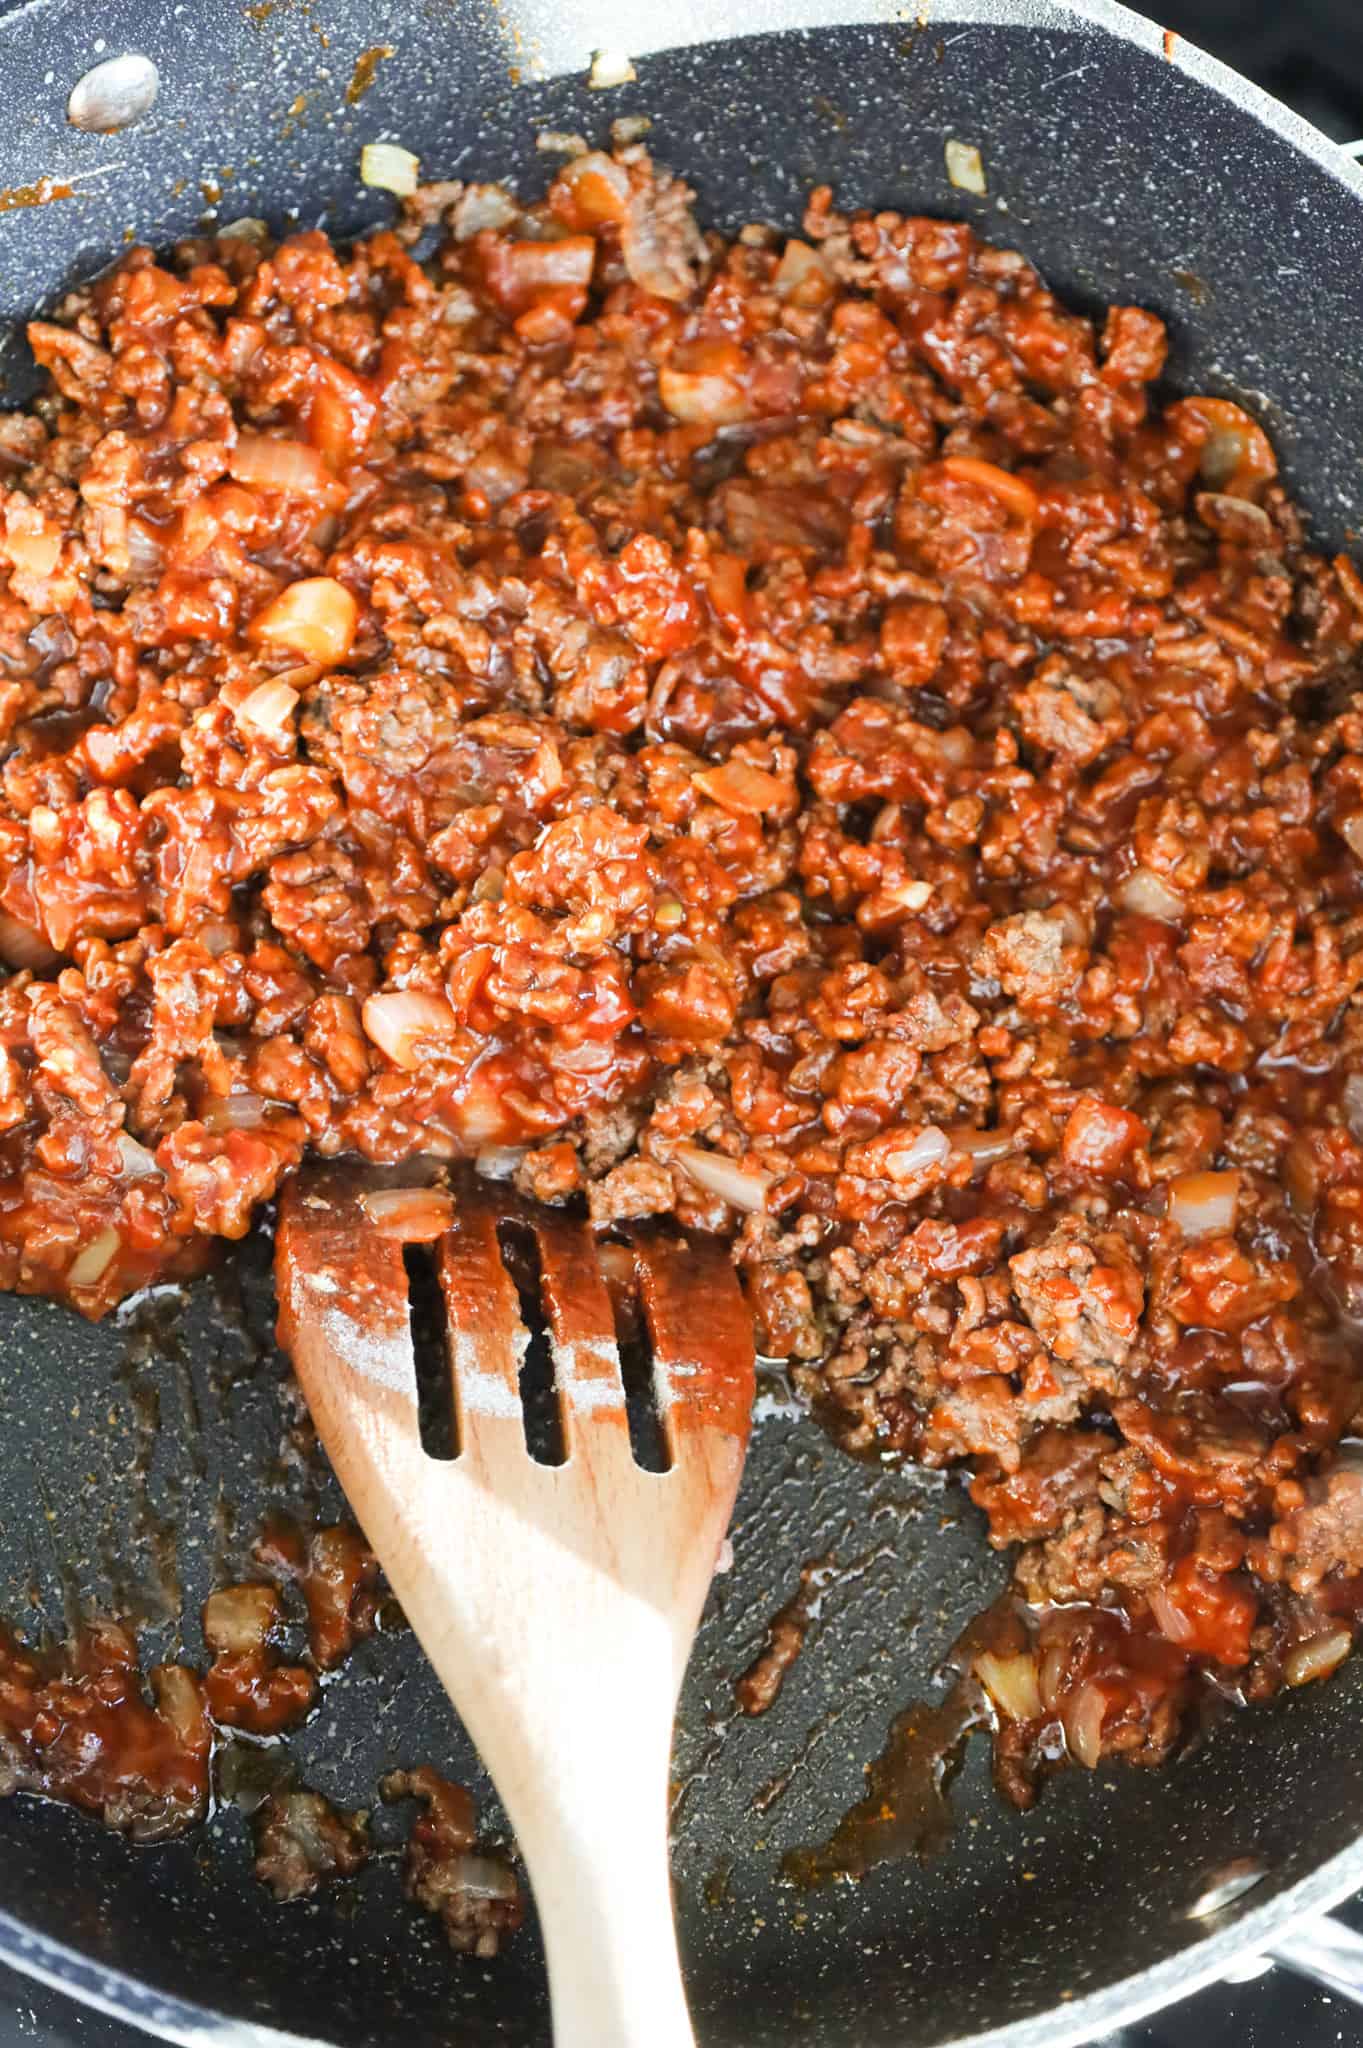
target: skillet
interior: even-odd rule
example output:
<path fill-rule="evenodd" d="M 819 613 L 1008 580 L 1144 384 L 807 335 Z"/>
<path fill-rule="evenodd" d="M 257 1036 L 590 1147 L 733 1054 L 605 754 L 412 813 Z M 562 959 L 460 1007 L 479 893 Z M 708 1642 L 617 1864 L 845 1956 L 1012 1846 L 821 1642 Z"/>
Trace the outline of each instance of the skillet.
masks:
<path fill-rule="evenodd" d="M 171 0 L 35 0 L 0 21 L 0 315 L 8 327 L 103 265 L 132 234 L 156 243 L 245 213 L 349 235 L 385 213 L 354 177 L 360 144 L 387 136 L 418 153 L 428 174 L 543 179 L 532 138 L 544 126 L 600 137 L 615 116 L 649 113 L 655 153 L 696 185 L 700 218 L 729 229 L 754 216 L 793 226 L 812 182 L 831 181 L 841 202 L 961 215 L 1025 254 L 1080 309 L 1133 300 L 1171 321 L 1171 384 L 1240 398 L 1263 417 L 1321 541 L 1339 544 L 1352 523 L 1363 445 L 1363 176 L 1315 132 L 1195 50 L 1104 0 L 940 0 L 925 11 L 856 0 L 693 0 L 641 13 L 616 0 Z M 1194 1754 L 1164 1772 L 1067 1772 L 1028 1816 L 1001 1807 L 976 1743 L 950 1791 L 956 1825 L 935 1861 L 882 1867 L 857 1887 L 802 1895 L 777 1884 L 782 1851 L 822 1839 L 855 1798 L 890 1723 L 1004 1577 L 960 1491 L 936 1478 L 853 1466 L 769 1383 L 734 1529 L 735 1570 L 717 1584 L 682 1704 L 675 1870 L 692 2003 L 706 2047 L 1049 2048 L 1122 2024 L 1265 1947 L 1363 1883 L 1363 1668 L 1216 1726 Z M 93 1330 L 51 1304 L 0 1297 L 0 1611 L 53 1631 L 101 1606 L 145 1618 L 152 1655 L 200 1654 L 196 1610 L 209 1586 L 240 1574 L 266 1507 L 338 1508 L 327 1478 L 287 1449 L 287 1373 L 272 1343 L 268 1245 L 262 1237 L 220 1275 Z M 62 1809 L 0 1804 L 0 1956 L 173 2040 L 544 2044 L 548 2013 L 533 1926 L 491 1965 L 450 1957 L 430 1925 L 401 1904 L 393 1862 L 378 1858 L 349 1891 L 284 1912 L 250 1879 L 247 1823 L 227 1804 L 196 1837 L 139 1852 Z M 371 1805 L 383 1769 L 426 1761 L 491 1793 L 410 1635 L 383 1633 L 361 1648 L 293 1749 L 301 1779 L 348 1805 Z M 840 1565 L 798 1671 L 763 1722 L 735 1719 L 731 1689 L 805 1560 L 832 1552 Z M 105 136 L 69 127 L 66 95 L 92 64 L 128 52 L 156 63 L 160 94 L 138 124 Z M 947 137 L 979 145 L 990 176 L 983 199 L 951 190 L 942 169 Z M 584 82 L 593 50 L 625 50 L 638 81 L 598 94 Z M 6 397 L 33 389 L 33 369 L 15 340 L 0 355 Z"/>

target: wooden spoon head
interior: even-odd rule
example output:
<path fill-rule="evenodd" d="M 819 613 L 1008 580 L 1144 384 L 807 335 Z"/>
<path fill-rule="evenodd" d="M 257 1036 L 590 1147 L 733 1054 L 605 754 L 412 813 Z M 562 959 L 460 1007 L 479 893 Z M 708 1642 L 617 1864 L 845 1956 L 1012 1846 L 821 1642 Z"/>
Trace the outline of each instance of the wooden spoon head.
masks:
<path fill-rule="evenodd" d="M 412 1493 L 444 1488 L 452 1508 L 471 1487 L 515 1495 L 524 1512 L 560 1544 L 603 1561 L 634 1595 L 681 1606 L 693 1628 L 733 1506 L 749 1433 L 755 1361 L 751 1320 L 726 1249 L 718 1241 L 646 1228 L 611 1248 L 609 1280 L 599 1243 L 585 1221 L 471 1179 L 447 1188 L 327 1167 L 291 1182 L 282 1201 L 276 1251 L 281 1341 L 293 1359 L 322 1440 L 381 1559 L 384 1529 L 412 1515 Z M 458 1454 L 443 1465 L 421 1453 L 417 1364 L 409 1320 L 406 1249 L 429 1244 L 445 1308 L 446 1397 L 453 1402 Z M 530 1337 L 503 1249 L 511 1230 L 533 1246 L 536 1289 L 550 1356 L 565 1461 L 553 1467 L 535 1463 L 526 1445 L 519 1380 Z M 662 1473 L 641 1470 L 631 1450 L 619 1338 L 620 1310 L 636 1312 L 651 1358 L 652 1395 L 667 1465 Z"/>

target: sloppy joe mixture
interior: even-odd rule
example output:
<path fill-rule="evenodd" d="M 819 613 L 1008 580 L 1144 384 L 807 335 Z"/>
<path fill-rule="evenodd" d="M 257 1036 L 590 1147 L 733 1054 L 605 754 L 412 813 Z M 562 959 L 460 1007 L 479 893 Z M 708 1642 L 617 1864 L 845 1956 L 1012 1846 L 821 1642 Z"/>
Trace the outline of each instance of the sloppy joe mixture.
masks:
<path fill-rule="evenodd" d="M 584 1203 L 604 1231 L 653 1216 L 731 1237 L 760 1335 L 851 1451 L 965 1469 L 995 1545 L 1016 1547 L 1017 1609 L 974 1664 L 993 1701 L 1000 1778 L 1024 1802 L 1044 1762 L 1164 1758 L 1207 1684 L 1241 1698 L 1324 1675 L 1346 1656 L 1363 1606 L 1363 1473 L 1354 1450 L 1363 1305 L 1363 714 L 1357 709 L 1363 580 L 1312 552 L 1261 428 L 1224 398 L 1160 396 L 1166 335 L 1153 314 L 1119 306 L 1096 325 L 1061 307 L 1024 260 L 947 221 L 839 213 L 816 191 L 799 236 L 699 233 L 685 188 L 633 144 L 571 156 L 533 207 L 487 185 L 426 186 L 387 230 L 343 253 L 314 231 L 273 243 L 256 222 L 158 259 L 142 247 L 29 331 L 50 390 L 0 423 L 0 911 L 0 1282 L 99 1314 L 245 1230 L 305 1155 L 468 1161 L 542 1201 Z M 259 1698 L 312 1683 L 269 1665 Z"/>

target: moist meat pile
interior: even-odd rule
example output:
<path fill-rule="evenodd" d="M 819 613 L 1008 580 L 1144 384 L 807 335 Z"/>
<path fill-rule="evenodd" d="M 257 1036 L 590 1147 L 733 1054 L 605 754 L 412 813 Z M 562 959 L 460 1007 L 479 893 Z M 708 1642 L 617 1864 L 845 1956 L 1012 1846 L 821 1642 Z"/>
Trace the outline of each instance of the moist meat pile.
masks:
<path fill-rule="evenodd" d="M 1015 1545 L 1019 1605 L 974 1666 L 995 1703 L 1000 1777 L 1024 1801 L 1045 1762 L 1166 1756 L 1207 1684 L 1247 1698 L 1333 1670 L 1363 1610 L 1363 1469 L 1354 1458 L 1363 1299 L 1363 712 L 1363 580 L 1311 552 L 1260 427 L 1221 398 L 1154 399 L 1166 335 L 1151 313 L 1118 307 L 1098 329 L 1059 306 L 1024 260 L 943 221 L 839 213 L 815 192 L 799 239 L 702 236 L 681 187 L 635 144 L 571 157 L 534 207 L 489 186 L 433 186 L 346 256 L 312 232 L 273 245 L 256 222 L 158 261 L 141 248 L 30 333 L 52 390 L 1 424 L 0 945 L 16 970 L 0 990 L 0 1282 L 99 1313 L 246 1227 L 305 1153 L 468 1160 L 545 1201 L 585 1201 L 604 1230 L 656 1215 L 731 1235 L 761 1335 L 854 1452 L 966 1468 L 997 1545 Z"/>

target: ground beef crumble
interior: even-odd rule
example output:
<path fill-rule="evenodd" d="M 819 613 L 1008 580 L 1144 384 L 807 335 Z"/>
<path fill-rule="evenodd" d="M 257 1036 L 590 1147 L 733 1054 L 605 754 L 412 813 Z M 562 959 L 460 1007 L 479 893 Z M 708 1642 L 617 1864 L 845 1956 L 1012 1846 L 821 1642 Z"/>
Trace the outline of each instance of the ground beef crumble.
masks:
<path fill-rule="evenodd" d="M 323 1884 L 355 1875 L 369 1858 L 370 1848 L 366 1815 L 338 1810 L 322 1794 L 307 1790 L 285 1790 L 268 1796 L 254 1815 L 255 1873 L 281 1903 L 288 1903 L 313 1895 Z"/>
<path fill-rule="evenodd" d="M 0 1285 L 62 1297 L 90 1316 L 236 1236 L 306 1154 L 468 1159 L 611 1226 L 654 1215 L 731 1234 L 761 1337 L 853 1451 L 964 1466 L 1033 1617 L 993 1698 L 1014 1796 L 1053 1721 L 1079 1761 L 1166 1756 L 1204 1673 L 1253 1697 L 1334 1668 L 1363 1608 L 1358 1480 L 1337 1446 L 1359 1428 L 1363 1226 L 1363 712 L 1363 577 L 1313 552 L 1260 427 L 1225 398 L 1154 399 L 1166 338 L 1153 314 L 1117 307 L 1097 326 L 1062 309 L 1023 260 L 951 222 L 839 213 L 816 191 L 799 238 L 700 236 L 683 189 L 635 148 L 572 158 L 531 208 L 479 185 L 432 188 L 397 225 L 340 254 L 319 232 L 135 250 L 29 332 L 51 389 L 0 431 L 0 948 L 15 970 L 0 990 Z M 337 1646 L 366 1623 L 352 1559 L 292 1559 Z"/>
<path fill-rule="evenodd" d="M 200 1615 L 208 1668 L 201 1674 L 183 1662 L 164 1662 L 144 1673 L 134 1633 L 115 1621 L 91 1621 L 69 1643 L 32 1646 L 0 1627 L 0 1797 L 28 1791 L 75 1805 L 138 1840 L 160 1840 L 202 1820 L 236 1734 L 256 1742 L 286 1735 L 306 1721 L 318 1700 L 318 1673 L 333 1672 L 377 1620 L 379 1568 L 357 1530 L 347 1524 L 319 1524 L 307 1529 L 276 1515 L 255 1544 L 256 1559 L 273 1581 L 235 1583 L 211 1592 Z M 308 1663 L 289 1661 L 285 1588 L 296 1584 L 305 1610 Z M 288 1831 L 284 1808 L 274 1819 Z"/>
<path fill-rule="evenodd" d="M 385 1801 L 416 1800 L 421 1808 L 411 1826 L 404 1862 L 403 1884 L 406 1897 L 438 1917 L 453 1949 L 487 1959 L 496 1955 L 504 1939 L 516 1931 L 524 1916 L 524 1898 L 516 1871 L 504 1855 L 478 1848 L 476 1808 L 471 1794 L 425 1765 L 414 1770 L 390 1772 L 381 1783 Z"/>

